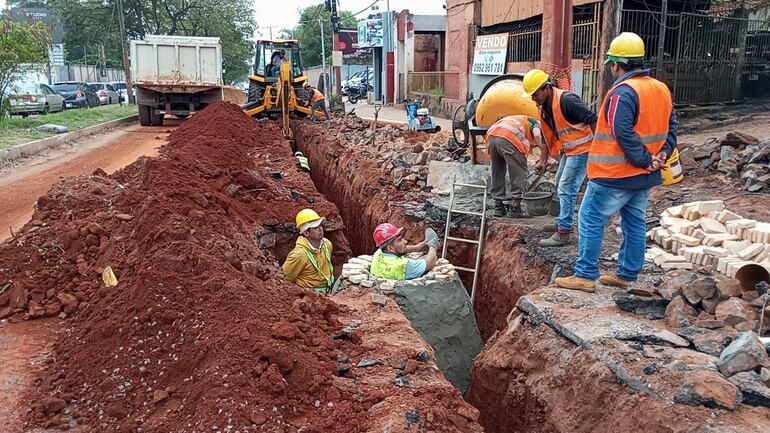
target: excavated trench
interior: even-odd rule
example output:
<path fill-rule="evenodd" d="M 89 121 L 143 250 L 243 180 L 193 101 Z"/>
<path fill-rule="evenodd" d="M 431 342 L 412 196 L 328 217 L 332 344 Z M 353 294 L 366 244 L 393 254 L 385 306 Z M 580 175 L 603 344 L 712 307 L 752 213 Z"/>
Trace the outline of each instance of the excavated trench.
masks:
<path fill-rule="evenodd" d="M 573 267 L 574 253 L 538 248 L 536 240 L 543 236 L 536 228 L 543 220 L 529 225 L 503 220 L 488 220 L 474 310 L 485 347 L 473 362 L 469 402 L 480 411 L 479 423 L 490 433 L 544 432 L 548 433 L 642 431 L 666 433 L 693 431 L 767 431 L 765 413 L 746 406 L 735 412 L 715 410 L 713 404 L 696 399 L 684 404 L 673 404 L 714 379 L 707 366 L 710 360 L 692 351 L 675 352 L 670 348 L 650 346 L 644 354 L 660 364 L 673 362 L 682 368 L 669 375 L 650 376 L 639 358 L 640 348 L 614 342 L 611 329 L 621 318 L 611 296 L 587 297 L 577 294 L 539 289 L 545 286 L 553 274 L 563 274 Z M 436 207 L 431 194 L 423 194 L 415 187 L 403 188 L 388 175 L 401 152 L 414 152 L 407 147 L 425 137 L 420 135 L 400 149 L 387 131 L 380 137 L 366 132 L 363 140 L 350 139 L 349 130 L 364 127 L 338 122 L 339 129 L 303 124 L 293 130 L 297 146 L 311 161 L 313 181 L 318 191 L 336 205 L 345 224 L 343 229 L 353 254 L 371 254 L 375 247 L 370 235 L 377 224 L 387 221 L 406 228 L 409 241 L 422 240 L 422 229 L 428 225 L 443 233 L 446 212 Z M 587 323 L 583 332 L 608 334 L 610 343 L 603 347 L 586 343 L 570 333 L 567 327 Z M 463 245 L 451 245 L 446 258 L 455 265 L 472 266 L 474 249 Z M 453 223 L 454 233 L 470 238 L 475 236 L 477 222 L 463 219 Z M 735 393 L 730 387 L 717 389 L 714 399 L 725 404 Z M 716 419 L 738 429 L 722 429 L 714 425 Z M 632 318 L 627 322 L 635 329 L 641 325 Z M 471 279 L 464 276 L 465 289 L 471 288 Z M 673 398 L 671 389 L 685 392 Z M 525 302 L 517 307 L 517 301 L 525 295 Z M 605 324 L 596 321 L 597 317 L 607 319 Z"/>

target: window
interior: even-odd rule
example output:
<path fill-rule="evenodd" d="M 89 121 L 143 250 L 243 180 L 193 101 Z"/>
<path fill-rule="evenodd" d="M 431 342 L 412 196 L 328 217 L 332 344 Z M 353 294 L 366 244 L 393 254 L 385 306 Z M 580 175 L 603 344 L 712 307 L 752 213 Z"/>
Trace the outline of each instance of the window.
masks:
<path fill-rule="evenodd" d="M 105 84 L 105 86 L 108 91 L 112 91 L 114 92 L 115 90 L 111 85 L 107 84 Z"/>

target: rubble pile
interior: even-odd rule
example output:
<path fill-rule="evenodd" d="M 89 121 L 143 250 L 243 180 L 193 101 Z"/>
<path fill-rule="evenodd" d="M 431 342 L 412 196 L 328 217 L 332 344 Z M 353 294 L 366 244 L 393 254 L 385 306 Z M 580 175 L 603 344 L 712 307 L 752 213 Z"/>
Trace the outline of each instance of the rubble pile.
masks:
<path fill-rule="evenodd" d="M 665 269 L 692 269 L 696 266 L 708 266 L 719 273 L 733 278 L 742 267 L 750 264 L 763 266 L 770 271 L 770 223 L 744 218 L 726 208 L 724 202 L 719 200 L 691 202 L 668 208 L 661 214 L 660 225 L 647 232 L 648 238 L 659 246 L 651 248 L 646 252 L 646 259 Z"/>
<path fill-rule="evenodd" d="M 392 184 L 402 191 L 431 191 L 427 184 L 429 161 L 452 161 L 467 162 L 470 158 L 464 154 L 464 149 L 449 150 L 447 144 L 451 135 L 447 132 L 441 132 L 434 134 L 410 131 L 406 126 L 386 125 L 373 130 L 369 123 L 355 116 L 347 116 L 330 120 L 329 127 L 335 132 L 329 136 L 347 148 L 360 147 L 362 155 L 376 162 L 376 166 L 381 169 L 385 175 L 390 177 Z"/>
<path fill-rule="evenodd" d="M 731 178 L 745 182 L 745 189 L 750 192 L 758 192 L 769 189 L 770 183 L 770 140 L 761 141 L 751 135 L 739 132 L 729 132 L 724 139 L 720 140 L 713 138 L 702 145 L 692 148 L 692 156 L 702 167 L 711 171 L 723 173 Z"/>
<path fill-rule="evenodd" d="M 275 125 L 259 126 L 235 105 L 223 102 L 210 105 L 174 132 L 158 158 L 143 158 L 110 177 L 100 170 L 91 175 L 63 180 L 38 201 L 32 221 L 0 247 L 0 313 L 12 321 L 54 315 L 68 319 L 27 398 L 26 420 L 29 430 L 81 428 L 90 431 L 205 431 L 209 432 L 308 431 L 358 432 L 383 429 L 370 413 L 384 410 L 396 417 L 417 422 L 437 431 L 476 431 L 476 425 L 461 398 L 448 384 L 435 382 L 431 360 L 417 367 L 412 386 L 397 389 L 378 380 L 385 372 L 345 376 L 339 361 L 344 358 L 383 356 L 376 346 L 362 347 L 360 331 L 333 300 L 283 282 L 275 250 L 278 237 L 265 233 L 289 220 L 310 202 L 333 226 L 341 226 L 338 210 L 313 189 L 311 180 L 294 166 L 290 148 Z M 117 286 L 105 286 L 101 274 L 108 266 L 117 275 Z M 331 231 L 335 248 L 348 249 L 344 235 Z"/>

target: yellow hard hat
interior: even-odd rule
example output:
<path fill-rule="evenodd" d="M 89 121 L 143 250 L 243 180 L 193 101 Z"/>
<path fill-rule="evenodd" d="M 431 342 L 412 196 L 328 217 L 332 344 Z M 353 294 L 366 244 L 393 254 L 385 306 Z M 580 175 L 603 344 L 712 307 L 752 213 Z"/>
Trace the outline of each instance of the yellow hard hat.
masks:
<path fill-rule="evenodd" d="M 612 40 L 607 55 L 608 56 L 604 63 L 615 62 L 627 63 L 630 60 L 641 60 L 645 54 L 644 42 L 640 36 L 635 33 L 629 32 L 623 32 Z"/>
<path fill-rule="evenodd" d="M 310 222 L 319 221 L 318 226 L 322 221 L 324 219 L 313 210 L 311 209 L 304 209 L 297 213 L 296 218 L 296 226 L 299 230 L 304 225 Z"/>
<path fill-rule="evenodd" d="M 523 80 L 523 85 L 526 96 L 531 96 L 545 84 L 549 79 L 549 75 L 542 70 L 538 69 L 532 69 L 525 74 Z"/>

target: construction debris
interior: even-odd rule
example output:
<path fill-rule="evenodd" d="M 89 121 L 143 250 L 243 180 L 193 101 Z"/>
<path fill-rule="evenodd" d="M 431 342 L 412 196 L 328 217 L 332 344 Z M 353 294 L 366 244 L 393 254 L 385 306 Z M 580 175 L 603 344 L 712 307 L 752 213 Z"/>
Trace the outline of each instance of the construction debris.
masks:
<path fill-rule="evenodd" d="M 720 172 L 734 179 L 744 181 L 746 191 L 753 192 L 766 191 L 770 183 L 770 140 L 760 141 L 756 138 L 748 134 L 737 132 L 729 132 L 723 140 L 712 139 L 703 145 L 693 148 L 692 156 L 704 168 L 714 172 Z"/>

